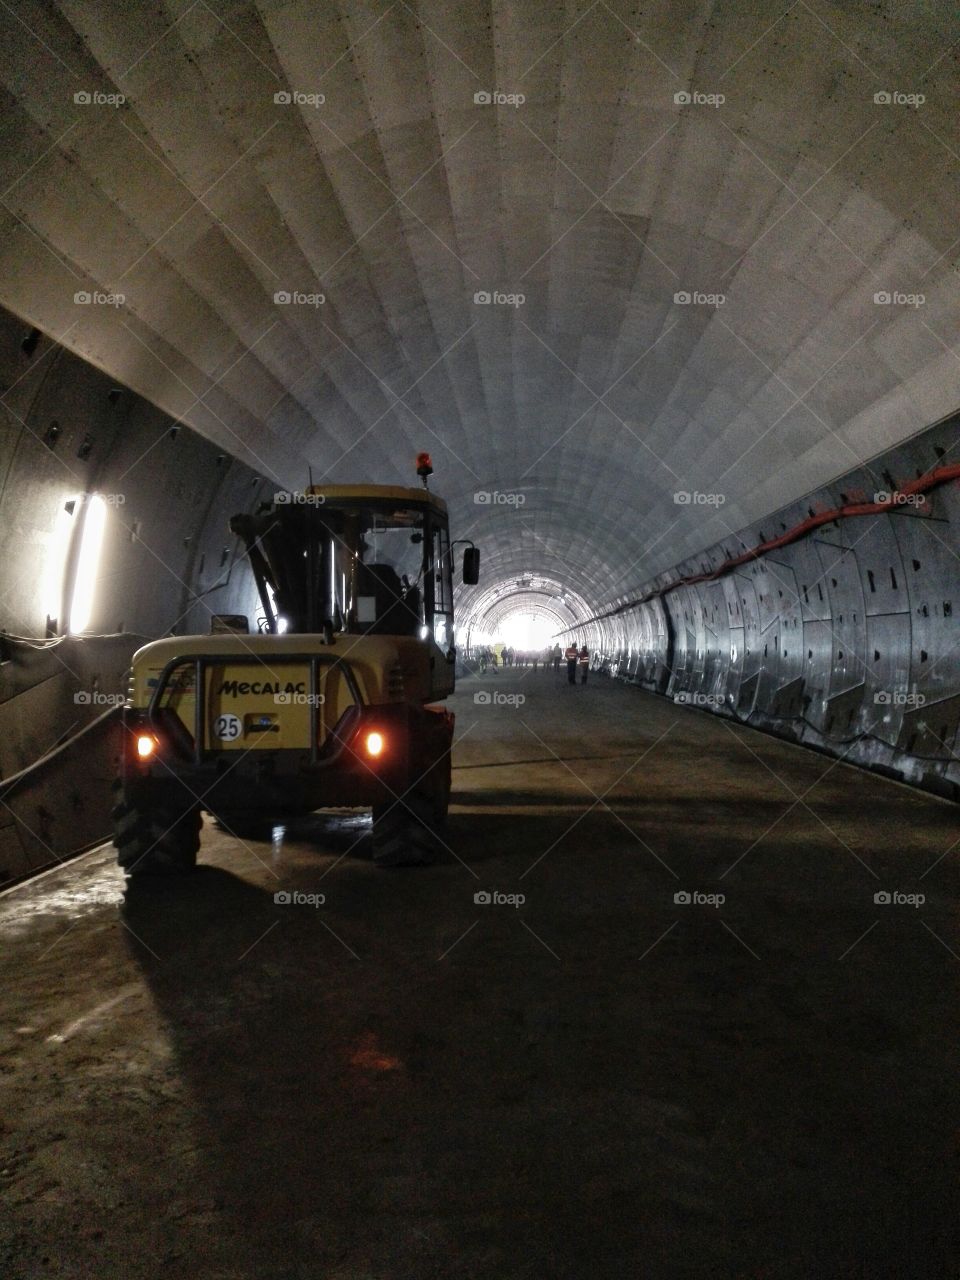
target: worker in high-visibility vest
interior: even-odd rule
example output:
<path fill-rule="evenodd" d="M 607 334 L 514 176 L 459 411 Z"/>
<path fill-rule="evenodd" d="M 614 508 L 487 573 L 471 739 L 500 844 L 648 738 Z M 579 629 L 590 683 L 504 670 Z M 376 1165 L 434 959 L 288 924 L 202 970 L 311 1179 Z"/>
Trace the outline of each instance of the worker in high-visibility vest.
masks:
<path fill-rule="evenodd" d="M 579 651 L 575 643 L 571 641 L 564 653 L 567 665 L 568 681 L 572 686 L 576 683 L 576 671 Z"/>
<path fill-rule="evenodd" d="M 580 669 L 580 684 L 584 686 L 587 682 L 587 678 L 589 666 L 589 653 L 586 645 L 583 645 L 579 651 L 578 662 Z"/>

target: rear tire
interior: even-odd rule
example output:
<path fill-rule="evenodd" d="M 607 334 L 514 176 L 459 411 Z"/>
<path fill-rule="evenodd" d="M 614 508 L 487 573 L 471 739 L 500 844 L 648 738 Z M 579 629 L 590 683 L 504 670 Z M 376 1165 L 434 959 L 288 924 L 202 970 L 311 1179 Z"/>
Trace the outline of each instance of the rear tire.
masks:
<path fill-rule="evenodd" d="M 390 867 L 434 864 L 445 845 L 443 835 L 445 831 L 451 791 L 451 733 L 445 730 L 433 740 L 438 752 L 433 763 L 421 777 L 415 788 L 402 798 L 373 808 L 373 859 L 377 866 Z"/>
<path fill-rule="evenodd" d="M 199 806 L 187 807 L 170 802 L 146 805 L 134 802 L 128 789 L 118 783 L 119 799 L 113 810 L 114 830 L 114 844 L 118 851 L 118 863 L 130 877 L 180 875 L 188 873 L 195 868 L 199 848 L 202 818 Z"/>
<path fill-rule="evenodd" d="M 430 865 L 435 861 L 442 846 L 440 836 L 443 826 L 434 801 L 424 793 L 414 792 L 403 799 L 373 808 L 373 859 L 376 866 L 387 867 Z"/>

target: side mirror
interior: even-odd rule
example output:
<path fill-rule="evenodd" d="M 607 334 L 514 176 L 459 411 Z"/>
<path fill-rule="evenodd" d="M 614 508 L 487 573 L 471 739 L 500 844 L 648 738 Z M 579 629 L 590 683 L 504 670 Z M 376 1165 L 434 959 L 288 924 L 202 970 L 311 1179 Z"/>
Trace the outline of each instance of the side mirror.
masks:
<path fill-rule="evenodd" d="M 465 585 L 476 585 L 479 579 L 480 553 L 478 547 L 470 547 L 465 550 L 463 557 L 462 580 Z"/>

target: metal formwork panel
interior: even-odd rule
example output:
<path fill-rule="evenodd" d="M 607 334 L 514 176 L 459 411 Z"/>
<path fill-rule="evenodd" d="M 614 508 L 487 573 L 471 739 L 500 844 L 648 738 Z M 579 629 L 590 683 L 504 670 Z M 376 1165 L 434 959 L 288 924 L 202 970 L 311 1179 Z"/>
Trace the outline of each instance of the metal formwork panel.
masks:
<path fill-rule="evenodd" d="M 756 643 L 759 660 L 757 699 L 755 713 L 761 717 L 771 715 L 780 685 L 781 615 L 779 609 L 781 588 L 778 584 L 778 579 L 764 561 L 755 563 L 747 572 L 753 583 L 759 616 L 759 631 L 756 637 Z"/>
<path fill-rule="evenodd" d="M 904 713 L 908 705 L 909 685 L 911 621 L 908 615 L 897 614 L 868 617 L 865 656 L 867 680 L 863 702 L 856 728 L 859 732 L 871 735 L 894 747 L 900 739 Z"/>
<path fill-rule="evenodd" d="M 903 613 L 909 610 L 907 580 L 900 548 L 894 526 L 904 521 L 913 522 L 917 517 L 897 514 L 892 516 L 869 517 L 859 522 L 864 528 L 856 530 L 854 536 L 848 528 L 845 532 L 859 563 L 862 581 L 862 594 L 865 611 L 870 615 Z"/>
<path fill-rule="evenodd" d="M 796 719 L 803 712 L 803 698 L 806 675 L 803 658 L 802 612 L 797 578 L 793 566 L 784 559 L 769 559 L 765 561 L 772 590 L 776 592 L 777 599 L 779 652 L 777 662 L 777 686 L 767 706 L 768 714 L 779 719 Z"/>
<path fill-rule="evenodd" d="M 743 616 L 735 576 L 722 579 L 724 601 L 727 617 L 727 649 L 723 669 L 724 680 L 722 690 L 725 695 L 725 705 L 734 710 L 739 704 L 744 655 L 744 633 Z"/>
<path fill-rule="evenodd" d="M 800 617 L 800 647 L 803 672 L 803 688 L 799 698 L 800 734 L 806 738 L 823 732 L 828 713 L 829 679 L 832 668 L 833 639 L 830 595 L 825 588 L 823 563 L 818 553 L 815 540 L 810 537 L 788 548 L 795 576 Z"/>
<path fill-rule="evenodd" d="M 911 704 L 905 707 L 898 746 L 905 754 L 928 758 L 941 756 L 945 753 L 956 758 L 960 725 L 960 694 L 954 694 L 935 701 L 926 700 L 918 705 Z"/>
<path fill-rule="evenodd" d="M 745 718 L 751 716 L 756 706 L 762 662 L 762 638 L 760 607 L 753 579 L 744 574 L 738 572 L 734 577 L 743 623 L 743 652 L 741 664 L 741 675 L 735 709 L 738 716 Z"/>
<path fill-rule="evenodd" d="M 717 582 L 704 585 L 701 591 L 704 631 L 704 652 L 702 690 L 715 701 L 717 707 L 722 706 L 725 700 L 729 657 L 729 631 L 727 619 L 727 603 L 722 583 Z"/>
<path fill-rule="evenodd" d="M 671 623 L 673 635 L 673 660 L 667 692 L 672 696 L 691 687 L 691 683 L 696 651 L 696 614 L 693 607 L 692 592 L 688 587 L 671 594 L 666 606 Z"/>
<path fill-rule="evenodd" d="M 804 658 L 806 673 L 803 717 L 814 731 L 824 733 L 828 716 L 834 638 L 829 618 L 806 621 L 803 630 Z"/>
<path fill-rule="evenodd" d="M 831 663 L 826 695 L 829 707 L 825 730 L 828 735 L 833 731 L 833 722 L 838 715 L 845 715 L 851 692 L 863 687 L 865 679 L 865 665 L 862 658 L 865 636 L 865 612 L 860 568 L 855 549 L 838 542 L 826 542 L 818 539 L 816 544 L 823 568 L 824 583 L 830 602 L 830 628 L 832 639 Z"/>
<path fill-rule="evenodd" d="M 910 687 L 930 701 L 936 701 L 960 691 L 960 582 L 957 575 L 958 563 L 954 549 L 946 540 L 939 521 L 901 521 L 896 528 L 904 566 L 912 634 L 909 677 Z"/>
<path fill-rule="evenodd" d="M 812 621 L 830 621 L 831 615 L 830 599 L 824 585 L 825 574 L 824 565 L 817 550 L 817 540 L 812 537 L 788 547 L 790 563 L 795 573 L 803 626 Z"/>
<path fill-rule="evenodd" d="M 725 705 L 737 716 L 859 762 L 960 799 L 960 482 L 950 479 L 917 503 L 911 494 L 889 511 L 837 520 L 718 581 L 680 588 L 636 611 L 674 619 L 675 636 L 666 625 L 634 632 L 646 654 L 639 665 L 649 672 L 674 671 L 668 691 L 702 693 L 712 710 Z M 770 537 L 773 529 L 789 532 L 811 516 L 853 503 L 873 501 L 878 475 L 891 492 L 953 460 L 960 424 L 960 413 L 858 470 L 677 567 L 675 576 L 700 574 Z"/>
<path fill-rule="evenodd" d="M 673 641 L 672 620 L 663 599 L 654 601 L 647 607 L 651 618 L 651 626 L 655 629 L 656 643 L 654 658 L 651 664 L 651 686 L 661 693 L 666 692 L 670 680 L 672 659 Z"/>
<path fill-rule="evenodd" d="M 635 647 L 630 646 L 623 660 L 621 673 L 632 679 L 636 679 L 640 667 L 642 650 L 639 646 Z"/>

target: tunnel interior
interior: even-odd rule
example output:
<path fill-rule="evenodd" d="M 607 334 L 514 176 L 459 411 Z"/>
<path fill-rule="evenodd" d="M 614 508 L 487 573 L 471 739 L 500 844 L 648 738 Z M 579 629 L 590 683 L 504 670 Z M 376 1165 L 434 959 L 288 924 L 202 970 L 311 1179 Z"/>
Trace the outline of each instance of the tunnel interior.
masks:
<path fill-rule="evenodd" d="M 83 630 L 95 635 L 201 629 L 208 607 L 239 612 L 248 584 L 223 529 L 229 515 L 312 480 L 407 482 L 416 450 L 431 449 L 456 534 L 483 548 L 483 583 L 457 593 L 462 635 L 496 633 L 505 598 L 553 600 L 558 634 L 579 627 L 592 648 L 628 671 L 648 623 L 613 611 L 722 546 L 795 523 L 796 506 L 831 509 L 837 480 L 868 497 L 917 477 L 892 465 L 892 451 L 957 411 L 954 104 L 957 71 L 950 14 L 914 4 L 888 14 L 810 8 L 705 17 L 661 7 L 641 15 L 604 3 L 570 11 L 514 4 L 504 14 L 473 5 L 238 5 L 228 11 L 188 4 L 96 14 L 43 3 L 10 28 L 5 58 L 3 253 L 5 468 L 0 510 L 13 539 L 3 627 L 12 635 L 47 638 L 70 630 L 62 591 L 72 591 L 80 543 L 63 563 L 64 506 L 101 491 L 106 499 L 104 574 Z M 945 465 L 918 446 L 922 468 Z M 895 525 L 924 508 L 900 505 Z"/>
<path fill-rule="evenodd" d="M 336 1277 L 759 1276 L 948 1275 L 952 1228 L 919 1204 L 949 1206 L 943 1100 L 955 941 L 956 804 L 960 797 L 960 141 L 960 15 L 948 5 L 828 0 L 627 4 L 620 0 L 163 0 L 156 5 L 27 0 L 0 7 L 0 954 L 11 1009 L 0 1062 L 39 1141 L 0 1128 L 0 1172 L 20 1198 L 0 1227 L 0 1267 L 16 1277 L 181 1274 Z M 295 805 L 241 831 L 243 795 L 290 769 L 236 752 L 232 810 L 209 799 L 229 769 L 205 759 L 208 667 L 236 690 L 270 662 L 306 664 L 276 696 L 306 698 L 311 759 L 340 762 L 357 724 L 389 754 L 401 721 L 418 743 L 452 742 L 396 829 L 380 791 L 357 769 L 330 815 L 305 783 Z M 349 664 L 349 640 L 398 640 L 329 546 L 330 618 L 312 601 L 278 625 L 252 535 L 301 506 L 319 523 L 352 486 L 377 486 L 384 510 L 425 503 L 403 532 L 413 582 L 355 542 L 361 567 L 389 571 L 410 626 L 348 709 L 324 703 L 321 662 Z M 184 814 L 166 808 L 147 838 L 128 778 L 130 743 L 165 748 L 154 716 L 172 670 L 193 711 L 181 734 L 205 780 L 190 811 L 203 866 L 151 897 L 123 859 L 176 848 Z M 450 810 L 436 868 L 386 889 L 372 868 Z M 212 716 L 244 733 L 283 733 L 284 713 L 264 704 L 252 718 Z M 316 1095 L 297 1130 L 299 1028 Z M 918 1138 L 887 1097 L 893 1079 L 916 1110 Z M 170 1104 L 149 1176 L 150 1109 Z M 245 1160 L 253 1150 L 279 1178 L 264 1191 Z M 196 1205 L 176 1191 L 194 1161 L 203 1193 Z M 257 1112 L 246 1068 L 277 1088 Z M 312 900 L 315 925 L 284 910 L 296 892 Z M 290 581 L 314 583 L 314 563 L 298 550 Z M 502 1112 L 521 1135 L 516 1146 L 490 1131 Z M 328 1143 L 333 1174 L 317 1173 L 309 1152 Z M 278 1271 L 288 1211 L 295 1259 Z M 156 641 L 170 670 L 134 657 Z M 122 1122 L 96 1101 L 101 1078 Z"/>

